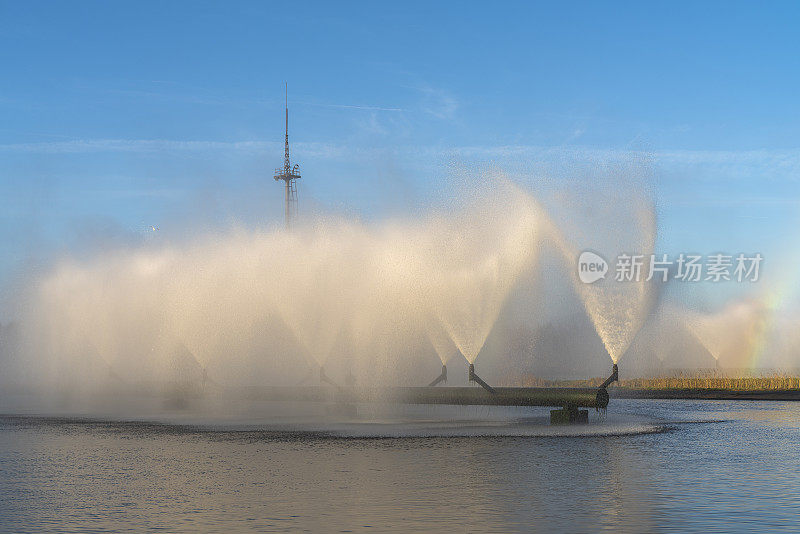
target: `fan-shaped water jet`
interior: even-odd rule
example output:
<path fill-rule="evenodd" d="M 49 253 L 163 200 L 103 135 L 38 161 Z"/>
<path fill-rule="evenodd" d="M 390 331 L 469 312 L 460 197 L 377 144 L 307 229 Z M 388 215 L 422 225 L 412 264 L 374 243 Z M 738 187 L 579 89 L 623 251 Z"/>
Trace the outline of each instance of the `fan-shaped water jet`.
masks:
<path fill-rule="evenodd" d="M 540 228 L 560 254 L 571 274 L 573 286 L 585 309 L 612 362 L 616 364 L 629 347 L 648 314 L 654 302 L 653 284 L 647 280 L 649 261 L 654 250 L 656 235 L 656 221 L 653 203 L 639 187 L 628 179 L 617 184 L 618 188 L 593 191 L 585 197 L 562 195 L 547 208 L 540 204 Z M 637 256 L 640 264 L 631 266 L 631 280 L 623 276 L 603 277 L 588 283 L 581 281 L 578 275 L 580 252 L 589 250 L 606 251 L 600 259 L 607 262 L 624 253 Z"/>

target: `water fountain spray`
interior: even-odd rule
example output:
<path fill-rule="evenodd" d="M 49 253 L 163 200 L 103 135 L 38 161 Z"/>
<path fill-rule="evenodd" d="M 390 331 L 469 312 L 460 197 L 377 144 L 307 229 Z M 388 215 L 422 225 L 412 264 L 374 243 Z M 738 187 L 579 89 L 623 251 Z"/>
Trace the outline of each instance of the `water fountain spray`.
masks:
<path fill-rule="evenodd" d="M 374 229 L 341 220 L 291 233 L 279 230 L 212 235 L 175 247 L 122 250 L 87 260 L 64 262 L 33 286 L 30 306 L 26 306 L 24 354 L 30 354 L 35 369 L 59 369 L 58 365 L 84 361 L 88 346 L 114 362 L 115 370 L 146 385 L 162 383 L 174 366 L 168 342 L 151 349 L 152 339 L 188 338 L 205 351 L 203 361 L 189 366 L 199 384 L 213 385 L 210 369 L 230 380 L 251 380 L 245 373 L 253 366 L 281 366 L 283 383 L 306 362 L 285 357 L 298 350 L 308 359 L 308 382 L 318 374 L 320 382 L 334 387 L 257 386 L 259 398 L 283 401 L 290 399 L 336 402 L 350 407 L 359 402 L 384 402 L 388 399 L 411 404 L 545 406 L 565 408 L 551 419 L 555 422 L 578 422 L 573 413 L 588 408 L 605 408 L 608 404 L 607 386 L 619 376 L 616 371 L 603 387 L 567 388 L 492 387 L 476 374 L 474 364 L 506 300 L 520 276 L 532 267 L 538 247 L 539 209 L 524 193 L 512 188 L 502 199 L 504 210 L 468 210 L 451 221 L 446 217 L 434 218 L 422 225 L 396 225 Z M 323 367 L 347 321 L 356 321 L 354 344 L 361 349 L 347 358 L 346 365 L 359 369 L 391 365 L 394 352 L 417 343 L 415 326 L 422 322 L 428 325 L 430 340 L 442 362 L 441 374 L 427 387 L 354 388 L 352 378 L 339 385 L 327 376 Z M 445 387 L 447 361 L 459 351 L 469 364 L 468 379 L 487 392 L 474 387 Z M 281 340 L 263 362 L 261 349 L 270 337 Z M 113 293 L 97 282 L 112 279 Z M 68 377 L 78 387 L 85 385 L 81 377 Z M 144 351 L 149 357 L 143 361 L 134 356 Z M 624 343 L 616 343 L 617 353 L 624 352 Z M 214 393 L 229 394 L 220 387 Z"/>

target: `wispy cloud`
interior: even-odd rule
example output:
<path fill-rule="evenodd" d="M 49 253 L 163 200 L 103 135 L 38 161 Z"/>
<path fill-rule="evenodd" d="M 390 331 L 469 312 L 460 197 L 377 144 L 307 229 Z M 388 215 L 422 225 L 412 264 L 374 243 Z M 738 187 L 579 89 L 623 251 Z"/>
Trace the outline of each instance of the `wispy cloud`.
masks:
<path fill-rule="evenodd" d="M 502 163 L 567 161 L 584 162 L 624 162 L 636 158 L 649 158 L 653 163 L 672 168 L 687 168 L 705 167 L 742 174 L 758 171 L 764 177 L 764 171 L 800 179 L 800 149 L 785 149 L 730 151 L 686 150 L 660 150 L 646 151 L 578 146 L 495 145 L 451 146 L 424 147 L 413 145 L 397 145 L 390 148 L 361 148 L 343 143 L 307 142 L 293 143 L 293 150 L 304 156 L 323 159 L 362 156 L 373 154 L 385 155 L 388 151 L 398 155 L 433 159 L 457 157 L 466 160 L 494 160 Z M 250 140 L 230 141 L 147 139 L 80 139 L 76 140 L 27 143 L 0 144 L 0 153 L 67 154 L 114 152 L 147 153 L 237 152 L 250 153 L 280 151 L 283 147 L 281 142 Z M 371 115 L 366 125 L 376 133 L 384 126 L 372 120 L 375 116 Z"/>
<path fill-rule="evenodd" d="M 450 120 L 454 119 L 460 106 L 460 102 L 452 94 L 445 90 L 440 88 L 436 88 L 429 85 L 423 85 L 417 89 L 422 93 L 423 98 L 422 107 L 423 111 L 437 118 L 444 120 Z"/>
<path fill-rule="evenodd" d="M 187 190 L 178 188 L 161 188 L 143 189 L 119 189 L 87 190 L 84 194 L 91 195 L 98 195 L 107 198 L 118 198 L 122 199 L 133 198 L 157 198 L 170 199 L 179 198 L 187 194 Z"/>
<path fill-rule="evenodd" d="M 77 140 L 30 143 L 0 144 L 0 153 L 72 154 L 114 152 L 149 153 L 162 153 L 226 151 L 258 152 L 282 150 L 284 144 L 270 141 L 189 141 L 158 139 L 82 139 Z M 332 157 L 346 150 L 343 146 L 325 143 L 294 143 L 293 148 L 307 155 L 321 157 Z"/>
<path fill-rule="evenodd" d="M 74 87 L 90 94 L 106 94 L 120 96 L 134 99 L 176 102 L 191 104 L 228 106 L 242 107 L 263 106 L 273 107 L 278 105 L 283 106 L 283 97 L 266 100 L 245 95 L 234 96 L 218 94 L 214 91 L 206 87 L 183 84 L 167 80 L 133 80 L 123 81 L 124 85 L 120 86 L 118 81 L 104 83 L 93 80 L 79 81 L 74 83 Z M 290 91 L 289 106 L 306 106 L 347 110 L 387 112 L 397 113 L 405 111 L 403 108 L 397 107 L 357 103 L 331 103 L 292 99 Z"/>
<path fill-rule="evenodd" d="M 182 141 L 159 139 L 80 139 L 76 140 L 30 143 L 24 143 L 4 144 L 0 145 L 0 152 L 22 152 L 60 154 L 103 152 L 154 152 L 177 151 L 218 150 L 257 150 L 278 146 L 278 143 L 255 141 L 221 142 L 217 141 Z"/>
<path fill-rule="evenodd" d="M 586 132 L 586 128 L 575 128 L 570 134 L 563 142 L 562 145 L 566 145 L 571 143 L 577 140 L 583 136 Z"/>
<path fill-rule="evenodd" d="M 339 109 L 347 109 L 367 111 L 399 112 L 403 112 L 404 108 L 391 107 L 387 107 L 368 105 L 344 104 L 334 104 L 318 103 L 299 101 L 301 102 L 291 102 L 296 104 L 309 106 L 330 108 Z"/>
<path fill-rule="evenodd" d="M 470 146 L 454 147 L 447 150 L 451 153 L 465 158 L 486 159 L 504 159 L 508 160 L 565 158 L 581 161 L 626 161 L 634 157 L 647 157 L 658 163 L 673 165 L 706 165 L 740 167 L 769 167 L 775 169 L 800 171 L 800 149 L 751 150 L 737 151 L 677 150 L 658 150 L 648 151 L 578 146 L 563 146 L 553 147 L 529 145 L 501 145 L 499 146 Z"/>
<path fill-rule="evenodd" d="M 700 206 L 707 207 L 745 208 L 756 207 L 771 207 L 775 208 L 784 207 L 800 207 L 800 198 L 796 197 L 795 198 L 784 196 L 759 196 L 747 195 L 739 197 L 699 197 L 692 195 L 690 199 L 685 196 L 676 196 L 664 197 L 663 200 L 673 206 L 690 207 L 696 207 Z"/>
<path fill-rule="evenodd" d="M 377 113 L 374 112 L 369 114 L 369 117 L 365 120 L 358 121 L 357 125 L 362 132 L 370 135 L 383 136 L 388 134 L 387 128 L 382 124 L 378 118 Z"/>

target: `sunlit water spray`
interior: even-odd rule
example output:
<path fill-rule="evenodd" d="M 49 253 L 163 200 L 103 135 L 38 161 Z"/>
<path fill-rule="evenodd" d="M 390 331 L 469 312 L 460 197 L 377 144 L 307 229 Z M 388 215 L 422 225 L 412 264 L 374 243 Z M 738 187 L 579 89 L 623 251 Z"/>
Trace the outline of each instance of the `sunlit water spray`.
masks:
<path fill-rule="evenodd" d="M 472 192 L 451 207 L 414 220 L 393 220 L 372 224 L 332 217 L 292 231 L 233 229 L 181 243 L 149 243 L 137 248 L 112 250 L 88 259 L 59 261 L 43 277 L 32 280 L 22 308 L 23 342 L 18 361 L 26 376 L 44 382 L 96 382 L 85 368 L 102 369 L 94 374 L 115 375 L 126 381 L 172 382 L 207 373 L 222 384 L 295 384 L 313 367 L 358 375 L 374 383 L 379 376 L 394 384 L 400 371 L 429 376 L 416 359 L 430 354 L 428 339 L 445 365 L 457 349 L 471 365 L 481 352 L 516 284 L 535 271 L 542 242 L 555 243 L 568 272 L 575 273 L 575 259 L 582 248 L 650 254 L 655 242 L 655 220 L 651 205 L 632 192 L 610 190 L 577 203 L 567 191 L 551 206 L 519 188 L 495 172 L 481 178 L 492 186 Z M 602 342 L 615 363 L 627 349 L 649 310 L 651 293 L 643 272 L 639 282 L 601 281 L 590 286 L 576 281 L 576 290 Z"/>
<path fill-rule="evenodd" d="M 431 306 L 455 345 L 470 364 L 474 363 L 494 325 L 508 295 L 522 272 L 532 267 L 538 247 L 537 210 L 532 198 L 506 182 L 503 191 L 504 202 L 483 204 L 478 212 L 482 216 L 458 219 L 438 228 L 439 250 L 429 267 L 431 284 L 429 290 Z"/>
<path fill-rule="evenodd" d="M 325 365 L 338 344 L 350 370 L 396 367 L 415 357 L 409 347 L 424 346 L 426 323 L 437 317 L 450 342 L 472 363 L 481 350 L 513 285 L 524 270 L 533 268 L 537 240 L 536 215 L 530 196 L 508 183 L 450 210 L 436 213 L 421 221 L 392 221 L 373 225 L 333 218 L 291 232 L 235 229 L 197 238 L 188 243 L 151 243 L 135 248 L 114 250 L 83 260 L 65 258 L 44 275 L 31 281 L 21 309 L 23 339 L 16 362 L 18 375 L 41 384 L 96 383 L 97 375 L 115 375 L 127 382 L 175 382 L 210 373 L 217 381 L 228 383 L 295 383 L 309 367 Z M 447 360 L 447 349 L 438 348 L 441 359 Z"/>
<path fill-rule="evenodd" d="M 359 287 L 359 281 L 354 278 L 360 270 L 359 264 L 363 257 L 363 247 L 369 244 L 368 238 L 351 226 L 342 226 L 332 229 L 317 228 L 308 235 L 299 234 L 285 241 L 285 250 L 275 251 L 274 269 L 265 271 L 264 276 L 276 278 L 271 288 L 271 303 L 318 366 L 323 367 L 352 309 Z"/>
<path fill-rule="evenodd" d="M 438 318 L 432 317 L 425 325 L 428 338 L 436 353 L 439 357 L 442 365 L 446 365 L 452 357 L 458 354 L 459 350 L 455 345 L 447 332 L 441 324 Z"/>
<path fill-rule="evenodd" d="M 708 352 L 718 365 L 722 358 L 735 367 L 748 367 L 750 357 L 764 327 L 764 315 L 766 311 L 759 302 L 750 300 L 732 303 L 716 313 L 704 314 L 687 311 L 682 317 L 687 328 Z"/>
<path fill-rule="evenodd" d="M 546 209 L 541 209 L 543 234 L 547 236 L 560 253 L 571 276 L 574 286 L 597 333 L 612 361 L 616 364 L 631 344 L 653 306 L 655 294 L 654 283 L 648 282 L 650 257 L 654 250 L 656 235 L 656 219 L 654 206 L 650 199 L 629 176 L 624 180 L 609 180 L 604 188 L 598 191 L 584 191 L 580 194 L 561 193 Z M 585 250 L 600 252 L 610 268 L 605 277 L 593 283 L 584 283 L 578 277 L 578 256 Z M 616 280 L 615 261 L 620 254 L 641 256 L 642 266 L 630 279 Z"/>

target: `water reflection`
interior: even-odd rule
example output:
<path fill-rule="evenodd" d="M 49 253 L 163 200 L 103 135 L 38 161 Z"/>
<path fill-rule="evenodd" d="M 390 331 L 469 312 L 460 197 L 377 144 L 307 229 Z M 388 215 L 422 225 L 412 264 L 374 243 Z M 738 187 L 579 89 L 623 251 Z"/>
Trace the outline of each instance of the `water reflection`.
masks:
<path fill-rule="evenodd" d="M 480 436 L 445 437 L 347 438 L 312 432 L 198 429 L 194 427 L 137 423 L 100 423 L 5 417 L 0 420 L 0 530 L 118 530 L 126 528 L 175 531 L 235 531 L 243 529 L 333 531 L 367 529 L 413 531 L 633 531 L 637 532 L 737 530 L 748 526 L 790 530 L 800 527 L 795 513 L 800 505 L 800 462 L 793 452 L 800 433 L 800 415 L 794 405 L 759 403 L 683 403 L 672 401 L 617 401 L 617 413 L 593 428 L 611 428 L 635 414 L 671 428 L 667 432 L 593 435 Z M 524 423 L 532 428 L 552 428 L 533 423 Z M 684 423 L 704 419 L 724 422 Z"/>

